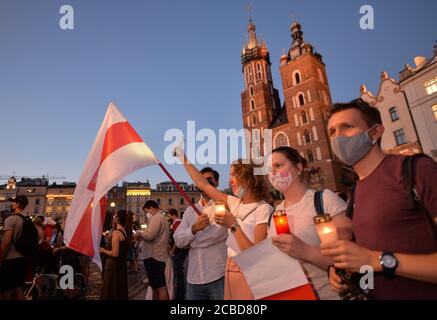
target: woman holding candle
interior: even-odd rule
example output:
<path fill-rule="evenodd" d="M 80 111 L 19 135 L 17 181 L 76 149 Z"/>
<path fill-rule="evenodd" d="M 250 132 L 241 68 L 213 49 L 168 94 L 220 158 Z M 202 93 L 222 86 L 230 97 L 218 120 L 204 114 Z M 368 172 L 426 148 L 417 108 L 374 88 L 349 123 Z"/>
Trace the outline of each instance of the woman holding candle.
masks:
<path fill-rule="evenodd" d="M 341 198 L 329 190 L 323 190 L 323 201 L 324 211 L 333 217 L 334 228 L 327 230 L 320 238 L 313 220 L 317 215 L 314 203 L 315 191 L 308 188 L 305 169 L 306 160 L 302 158 L 296 150 L 289 147 L 281 147 L 274 150 L 271 156 L 272 166 L 269 176 L 270 183 L 276 189 L 284 194 L 285 200 L 277 206 L 276 210 L 285 210 L 288 220 L 292 221 L 291 234 L 277 234 L 278 227 L 272 223 L 269 228 L 269 235 L 273 236 L 273 244 L 293 258 L 301 260 L 304 268 L 311 279 L 320 299 L 338 299 L 338 295 L 330 290 L 326 268 L 333 264 L 332 260 L 321 254 L 320 249 L 320 241 L 326 239 L 327 241 L 338 233 L 343 239 L 350 238 L 352 234 L 351 229 L 351 221 L 346 217 L 345 212 L 347 205 Z"/>
<path fill-rule="evenodd" d="M 227 195 L 208 183 L 201 173 L 191 164 L 187 160 L 180 150 L 175 150 L 183 162 L 186 170 L 196 185 L 200 189 L 217 202 L 223 202 L 216 205 L 215 222 L 218 224 L 229 229 L 229 237 L 233 237 L 237 246 L 232 248 L 228 245 L 228 259 L 226 264 L 225 277 L 225 300 L 249 300 L 254 298 L 243 274 L 236 263 L 232 259 L 238 252 L 249 248 L 267 237 L 268 219 L 273 209 L 269 204 L 264 201 L 269 199 L 269 187 L 266 177 L 262 175 L 254 175 L 254 170 L 256 166 L 252 163 L 244 164 L 241 159 L 231 165 L 229 182 L 235 196 Z M 225 206 L 229 209 L 225 211 Z"/>
<path fill-rule="evenodd" d="M 132 215 L 125 210 L 120 210 L 114 215 L 113 220 L 114 230 L 112 234 L 111 245 L 110 251 L 101 247 L 99 252 L 107 256 L 105 265 L 103 282 L 100 299 L 105 300 L 128 300 L 127 266 L 128 246 L 129 246 L 132 221 Z"/>

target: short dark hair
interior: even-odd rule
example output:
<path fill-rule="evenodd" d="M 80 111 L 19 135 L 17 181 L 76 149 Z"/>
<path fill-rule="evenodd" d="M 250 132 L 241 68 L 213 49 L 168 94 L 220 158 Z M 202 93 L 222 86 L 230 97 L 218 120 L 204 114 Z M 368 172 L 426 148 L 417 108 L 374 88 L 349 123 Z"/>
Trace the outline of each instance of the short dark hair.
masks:
<path fill-rule="evenodd" d="M 219 173 L 215 170 L 209 167 L 207 167 L 203 168 L 200 172 L 203 174 L 209 172 L 213 173 L 214 177 L 217 183 L 218 181 L 219 183 L 219 177 L 220 177 Z"/>
<path fill-rule="evenodd" d="M 159 209 L 159 207 L 156 201 L 152 200 L 148 200 L 148 202 L 147 200 L 143 207 L 143 211 L 145 209 L 156 208 L 154 209 Z"/>
<path fill-rule="evenodd" d="M 370 128 L 378 124 L 382 125 L 382 121 L 380 111 L 376 108 L 371 106 L 360 98 L 351 101 L 347 103 L 336 103 L 331 106 L 329 114 L 329 118 L 334 114 L 341 111 L 352 109 L 354 109 L 360 112 L 364 121 L 365 121 L 369 128 Z"/>
<path fill-rule="evenodd" d="M 179 214 L 177 210 L 173 208 L 169 210 L 168 209 L 168 213 L 169 215 L 179 217 Z"/>

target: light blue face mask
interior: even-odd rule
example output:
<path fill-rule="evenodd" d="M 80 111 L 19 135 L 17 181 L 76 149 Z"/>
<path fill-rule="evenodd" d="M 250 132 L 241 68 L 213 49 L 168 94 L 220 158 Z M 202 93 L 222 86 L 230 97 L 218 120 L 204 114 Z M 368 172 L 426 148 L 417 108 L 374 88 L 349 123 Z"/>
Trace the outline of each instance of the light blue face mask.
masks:
<path fill-rule="evenodd" d="M 246 193 L 246 191 L 240 184 L 235 194 L 234 195 L 240 199 L 242 199 L 242 198 Z"/>
<path fill-rule="evenodd" d="M 344 163 L 350 166 L 354 165 L 364 158 L 369 152 L 377 140 L 372 140 L 369 135 L 369 132 L 377 126 L 375 126 L 360 134 L 348 137 L 346 136 L 338 136 L 331 140 L 331 144 L 332 150 L 337 157 Z"/>

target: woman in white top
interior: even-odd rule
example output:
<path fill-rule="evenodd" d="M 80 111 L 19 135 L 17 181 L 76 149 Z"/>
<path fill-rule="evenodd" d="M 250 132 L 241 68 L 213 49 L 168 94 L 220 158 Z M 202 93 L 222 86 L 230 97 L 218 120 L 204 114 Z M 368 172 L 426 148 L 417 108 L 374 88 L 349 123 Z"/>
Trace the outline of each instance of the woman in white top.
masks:
<path fill-rule="evenodd" d="M 246 249 L 267 238 L 268 219 L 273 209 L 270 205 L 262 200 L 269 199 L 269 186 L 266 177 L 262 175 L 254 175 L 254 170 L 256 167 L 253 163 L 245 164 L 240 160 L 232 164 L 230 168 L 230 178 L 229 182 L 235 196 L 228 195 L 220 191 L 210 184 L 204 176 L 192 165 L 187 160 L 185 156 L 181 155 L 186 170 L 199 189 L 216 201 L 220 201 L 224 202 L 229 210 L 221 217 L 215 217 L 215 222 L 223 227 L 228 228 L 233 245 L 228 238 L 228 259 L 226 264 L 225 277 L 225 300 L 246 300 L 255 299 L 242 272 L 232 259 L 238 252 Z"/>
<path fill-rule="evenodd" d="M 339 299 L 338 295 L 330 290 L 328 276 L 326 271 L 328 267 L 333 264 L 333 260 L 320 253 L 320 242 L 313 219 L 317 214 L 314 204 L 314 190 L 308 188 L 305 168 L 306 160 L 302 158 L 296 150 L 289 147 L 280 147 L 272 151 L 272 168 L 269 174 L 269 181 L 273 187 L 284 194 L 285 200 L 277 206 L 276 210 L 286 210 L 291 228 L 291 234 L 276 235 L 273 220 L 269 228 L 269 236 L 273 236 L 273 244 L 290 256 L 301 261 L 304 268 L 309 276 L 320 299 Z M 351 220 L 345 216 L 347 205 L 344 201 L 330 190 L 324 190 L 323 197 L 324 212 L 331 215 L 339 233 L 339 238 L 350 239 L 352 235 Z"/>

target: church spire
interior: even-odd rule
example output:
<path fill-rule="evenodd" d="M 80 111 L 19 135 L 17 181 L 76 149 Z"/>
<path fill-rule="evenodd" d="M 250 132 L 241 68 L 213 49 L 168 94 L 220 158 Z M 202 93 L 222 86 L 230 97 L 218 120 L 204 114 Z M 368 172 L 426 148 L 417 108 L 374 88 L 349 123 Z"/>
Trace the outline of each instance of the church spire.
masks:
<path fill-rule="evenodd" d="M 293 60 L 305 54 L 316 54 L 321 60 L 321 56 L 317 53 L 314 53 L 313 46 L 309 43 L 304 41 L 302 28 L 299 22 L 295 21 L 292 24 L 290 29 L 291 31 L 292 44 L 289 50 L 288 61 Z"/>
<path fill-rule="evenodd" d="M 256 35 L 256 28 L 251 18 L 249 21 L 248 29 L 249 35 L 249 40 L 248 45 L 247 45 L 249 49 L 253 49 L 254 47 L 258 47 L 258 41 Z"/>
<path fill-rule="evenodd" d="M 256 27 L 250 15 L 249 18 L 248 29 L 248 39 L 245 44 L 242 50 L 241 55 L 241 59 L 243 66 L 247 62 L 254 59 L 266 59 L 269 63 L 269 52 L 266 44 L 264 40 L 259 43 L 256 33 Z"/>

